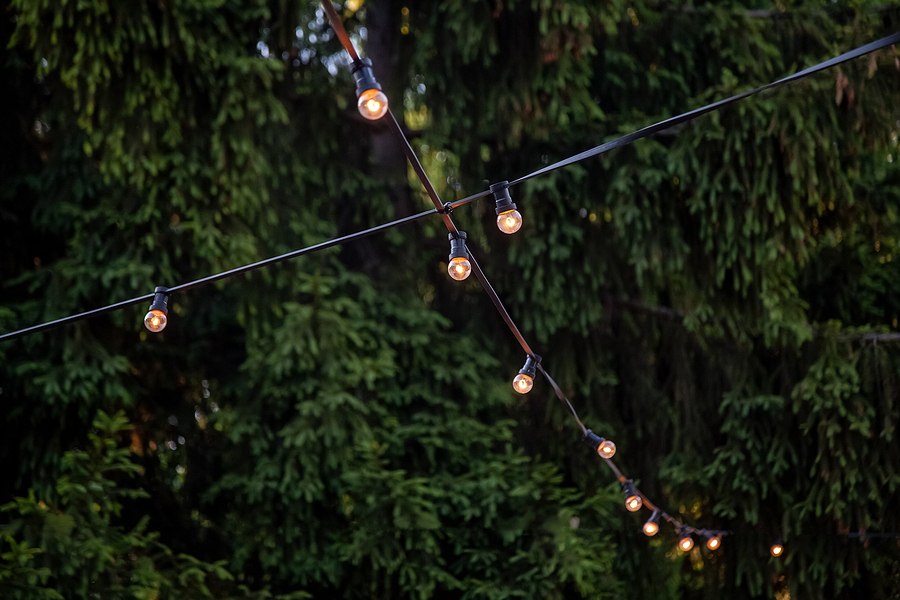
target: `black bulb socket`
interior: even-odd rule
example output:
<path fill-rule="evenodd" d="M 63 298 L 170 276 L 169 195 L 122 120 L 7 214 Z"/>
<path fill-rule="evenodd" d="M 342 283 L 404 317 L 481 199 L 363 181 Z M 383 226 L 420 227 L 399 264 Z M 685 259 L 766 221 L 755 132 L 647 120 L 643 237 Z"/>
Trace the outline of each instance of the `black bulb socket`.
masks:
<path fill-rule="evenodd" d="M 151 311 L 159 311 L 166 315 L 167 315 L 168 288 L 164 287 L 156 287 L 154 291 L 154 297 L 149 309 Z"/>
<path fill-rule="evenodd" d="M 523 367 L 519 370 L 519 374 L 525 375 L 533 379 L 535 378 L 536 374 L 537 367 L 541 361 L 541 357 L 535 354 L 536 355 L 527 356 L 526 361 Z"/>
<path fill-rule="evenodd" d="M 584 433 L 583 441 L 593 448 L 595 451 L 599 451 L 599 448 L 602 443 L 606 441 L 603 437 L 597 435 L 589 429 Z"/>
<path fill-rule="evenodd" d="M 468 253 L 465 241 L 467 238 L 467 233 L 460 231 L 455 234 L 451 233 L 447 235 L 450 242 L 450 249 L 449 260 L 456 258 L 468 258 Z"/>
<path fill-rule="evenodd" d="M 632 480 L 628 479 L 621 483 L 622 489 L 624 492 L 627 499 L 633 496 L 638 496 L 638 494 Z"/>
<path fill-rule="evenodd" d="M 517 209 L 516 205 L 512 200 L 509 191 L 509 181 L 503 181 L 490 186 L 490 191 L 492 192 L 496 206 L 495 211 L 497 215 Z"/>
<path fill-rule="evenodd" d="M 380 91 L 382 88 L 375 78 L 372 69 L 372 63 L 370 59 L 362 57 L 359 61 L 354 63 L 351 69 L 356 85 L 356 95 L 358 97 L 368 90 L 375 89 Z"/>

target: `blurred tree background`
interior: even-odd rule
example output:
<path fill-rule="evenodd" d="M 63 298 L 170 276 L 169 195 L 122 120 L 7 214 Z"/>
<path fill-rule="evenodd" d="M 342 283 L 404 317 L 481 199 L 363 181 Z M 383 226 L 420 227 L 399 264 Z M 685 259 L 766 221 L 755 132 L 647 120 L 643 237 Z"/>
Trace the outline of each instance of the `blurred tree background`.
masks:
<path fill-rule="evenodd" d="M 900 591 L 899 540 L 865 533 L 900 534 L 899 337 L 900 265 L 900 52 L 891 48 L 511 190 L 526 223 L 514 237 L 496 231 L 492 202 L 481 200 L 454 213 L 502 299 L 591 428 L 618 443 L 617 463 L 664 509 L 698 527 L 732 530 L 719 551 L 677 552 L 671 528 L 645 539 L 639 528 L 648 515 L 624 512 L 620 489 L 542 380 L 528 396 L 516 396 L 509 383 L 525 358 L 473 278 L 461 284 L 446 277 L 447 233 L 436 218 L 170 298 L 169 327 L 154 336 L 141 326 L 144 305 L 0 345 L 3 462 L 0 594 L 5 598 L 716 598 L 896 598 Z M 150 292 L 417 212 L 430 205 L 385 126 L 359 118 L 345 58 L 317 3 L 308 1 L 164 0 L 152 2 L 11 0 L 2 15 L 0 146 L 0 331 L 5 332 Z M 367 56 L 444 201 L 464 197 L 637 128 L 770 81 L 898 30 L 898 3 L 766 2 L 689 3 L 629 0 L 443 1 L 347 0 L 338 6 L 352 35 Z M 786 556 L 772 559 L 768 547 L 781 536 Z"/>

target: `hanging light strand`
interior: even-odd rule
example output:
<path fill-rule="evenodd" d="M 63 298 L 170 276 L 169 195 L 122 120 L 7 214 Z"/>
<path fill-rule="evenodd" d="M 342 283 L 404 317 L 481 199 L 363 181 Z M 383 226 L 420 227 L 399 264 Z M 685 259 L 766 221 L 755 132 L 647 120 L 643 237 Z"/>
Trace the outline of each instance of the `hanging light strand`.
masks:
<path fill-rule="evenodd" d="M 432 209 L 386 223 L 361 231 L 343 236 L 270 258 L 172 287 L 167 288 L 167 294 L 186 291 L 207 284 L 322 250 L 340 245 L 419 220 L 425 217 L 435 214 L 436 210 Z M 154 300 L 155 292 L 96 309 L 0 335 L 0 342 L 7 341 L 30 334 L 48 330 L 134 305 Z"/>
<path fill-rule="evenodd" d="M 601 145 L 523 176 L 509 184 L 510 186 L 603 153 L 614 148 L 626 145 L 680 123 L 688 121 L 764 90 L 798 80 L 809 75 L 900 42 L 899 32 L 819 64 L 786 78 L 658 123 Z M 345 243 L 370 234 L 413 221 L 436 212 L 443 217 L 448 215 L 450 211 L 473 201 L 492 194 L 491 190 L 485 190 L 426 212 L 400 219 L 350 235 L 331 240 L 263 261 L 171 288 L 170 292 L 181 291 L 200 285 L 322 249 Z M 47 330 L 78 321 L 90 318 L 153 299 L 154 294 L 148 294 L 96 309 L 0 335 L 0 342 Z M 321 3 L 339 40 L 355 64 L 361 60 L 333 7 L 326 2 Z M 415 154 L 407 153 L 415 168 L 422 169 Z M 433 201 L 437 196 L 433 189 L 426 189 Z M 392 125 L 399 131 L 399 126 L 391 114 Z"/>
<path fill-rule="evenodd" d="M 547 166 L 508 183 L 495 184 L 492 188 L 456 201 L 443 204 L 387 103 L 387 99 L 371 72 L 371 63 L 360 58 L 331 2 L 322 0 L 323 8 L 336 35 L 352 61 L 352 70 L 360 86 L 373 88 L 357 92 L 364 117 L 375 120 L 386 114 L 389 127 L 395 134 L 416 174 L 434 205 L 434 209 L 406 217 L 352 234 L 336 238 L 298 250 L 169 288 L 159 288 L 153 293 L 2 335 L 1 342 L 95 316 L 149 300 L 154 300 L 147 318 L 151 330 L 161 331 L 166 321 L 166 305 L 169 295 L 341 244 L 420 219 L 435 213 L 439 214 L 447 227 L 452 242 L 466 236 L 457 229 L 450 216 L 452 210 L 477 199 L 502 191 L 507 199 L 509 187 L 632 143 L 759 93 L 797 80 L 900 42 L 900 32 L 871 43 L 774 82 L 662 121 Z M 718 548 L 728 531 L 700 529 L 688 525 L 662 511 L 634 486 L 633 481 L 625 477 L 611 459 L 616 447 L 587 429 L 578 416 L 572 404 L 546 370 L 521 333 L 469 249 L 462 243 L 460 247 L 465 248 L 472 271 L 531 362 L 547 379 L 559 399 L 567 405 L 588 443 L 594 445 L 623 486 L 629 510 L 636 511 L 644 506 L 654 512 L 643 530 L 650 536 L 658 531 L 660 517 L 673 524 L 679 533 L 679 547 L 686 551 L 693 547 L 692 535 L 704 536 L 711 551 Z M 502 231 L 512 233 L 521 226 L 521 216 L 517 212 L 509 219 L 518 219 L 514 222 L 498 223 Z M 498 216 L 515 210 L 514 203 L 507 212 L 504 198 L 498 201 Z M 783 552 L 772 550 L 773 557 Z"/>
<path fill-rule="evenodd" d="M 707 539 L 707 546 L 712 550 L 718 549 L 721 545 L 721 538 L 732 533 L 726 530 L 714 530 L 702 528 L 695 528 L 668 514 L 655 504 L 638 488 L 634 485 L 632 480 L 626 478 L 612 460 L 607 459 L 604 463 L 611 469 L 623 488 L 627 486 L 627 493 L 634 493 L 640 498 L 642 506 L 652 511 L 652 515 L 645 525 L 644 533 L 650 536 L 655 535 L 658 530 L 659 519 L 663 519 L 671 524 L 679 535 L 679 543 L 684 535 L 696 535 Z M 653 522 L 658 526 L 652 533 L 647 533 L 646 524 Z M 718 539 L 717 543 L 710 547 L 709 542 L 713 539 Z"/>

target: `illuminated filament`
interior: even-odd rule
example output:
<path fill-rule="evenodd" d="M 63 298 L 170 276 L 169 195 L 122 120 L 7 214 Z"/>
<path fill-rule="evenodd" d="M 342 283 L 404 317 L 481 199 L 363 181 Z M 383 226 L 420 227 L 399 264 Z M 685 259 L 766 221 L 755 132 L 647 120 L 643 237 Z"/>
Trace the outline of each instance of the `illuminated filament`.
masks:
<path fill-rule="evenodd" d="M 608 440 L 604 440 L 599 446 L 597 450 L 598 454 L 603 458 L 608 459 L 612 458 L 616 452 L 616 445 L 612 441 Z"/>
<path fill-rule="evenodd" d="M 154 333 L 162 331 L 166 327 L 167 321 L 167 317 L 165 313 L 160 310 L 151 310 L 146 315 L 144 321 L 145 328 Z"/>
<path fill-rule="evenodd" d="M 513 386 L 516 391 L 521 394 L 525 394 L 529 392 L 533 387 L 534 382 L 532 377 L 524 374 L 518 374 L 513 381 Z"/>
<path fill-rule="evenodd" d="M 642 506 L 642 500 L 640 496 L 636 495 L 633 495 L 626 498 L 625 505 L 627 510 L 631 512 L 635 512 L 639 510 Z"/>

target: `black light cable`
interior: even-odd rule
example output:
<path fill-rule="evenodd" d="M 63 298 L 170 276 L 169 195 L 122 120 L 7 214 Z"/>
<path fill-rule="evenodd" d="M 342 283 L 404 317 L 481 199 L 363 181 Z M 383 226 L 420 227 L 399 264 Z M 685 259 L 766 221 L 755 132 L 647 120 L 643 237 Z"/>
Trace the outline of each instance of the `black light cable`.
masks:
<path fill-rule="evenodd" d="M 900 42 L 900 32 L 850 51 L 784 78 L 754 89 L 662 121 L 593 148 L 535 171 L 511 182 L 510 186 L 518 184 L 530 179 L 579 162 L 660 132 L 703 115 L 720 109 L 733 103 L 764 91 L 790 83 L 864 55 Z"/>
<path fill-rule="evenodd" d="M 161 289 L 165 291 L 166 296 L 255 270 L 264 267 L 336 246 L 402 225 L 413 222 L 437 212 L 432 209 L 351 234 L 336 238 L 284 254 L 182 284 L 169 288 L 158 288 L 154 293 L 141 296 L 99 308 L 27 328 L 0 335 L 0 342 L 14 339 L 29 334 L 47 330 L 78 321 L 94 317 L 129 306 L 155 300 Z"/>
<path fill-rule="evenodd" d="M 616 475 L 626 494 L 626 507 L 633 512 L 645 506 L 654 512 L 644 526 L 646 535 L 655 535 L 661 518 L 674 524 L 679 533 L 679 547 L 686 552 L 693 547 L 693 533 L 705 537 L 710 550 L 717 550 L 726 531 L 697 529 L 687 525 L 660 510 L 627 479 L 610 459 L 615 452 L 615 445 L 593 433 L 583 425 L 571 403 L 542 365 L 540 357 L 534 354 L 465 243 L 466 235 L 457 229 L 449 215 L 453 209 L 482 197 L 494 195 L 498 227 L 506 233 L 513 233 L 521 227 L 522 220 L 510 196 L 508 188 L 524 181 L 579 162 L 660 132 L 761 92 L 792 82 L 872 52 L 900 42 L 900 33 L 896 33 L 774 82 L 665 120 L 580 153 L 509 182 L 505 181 L 492 185 L 490 189 L 453 202 L 443 204 L 390 109 L 386 98 L 373 74 L 371 62 L 360 58 L 334 8 L 328 0 L 323 0 L 322 5 L 333 29 L 352 61 L 351 71 L 355 80 L 359 111 L 366 119 L 374 120 L 388 115 L 388 125 L 399 139 L 408 159 L 434 205 L 433 209 L 355 233 L 176 286 L 172 288 L 158 287 L 153 293 L 17 331 L 0 335 L 0 342 L 50 329 L 143 302 L 152 301 L 144 324 L 152 331 L 160 331 L 166 326 L 168 297 L 172 294 L 341 244 L 420 219 L 434 213 L 440 214 L 448 230 L 451 244 L 450 272 L 453 276 L 453 261 L 467 260 L 471 269 L 526 354 L 526 362 L 513 384 L 531 388 L 536 370 L 540 370 L 550 383 L 559 399 L 567 404 L 583 433 L 583 439 L 594 448 Z M 784 548 L 779 539 L 769 550 L 776 557 L 784 553 Z"/>
<path fill-rule="evenodd" d="M 507 187 L 519 184 L 531 179 L 629 144 L 722 108 L 743 99 L 757 94 L 795 81 L 900 42 L 900 32 L 886 37 L 848 52 L 776 81 L 656 123 L 629 134 L 617 138 L 542 168 L 510 182 Z M 486 190 L 451 203 L 452 208 L 456 208 L 475 200 L 492 194 L 492 190 Z"/>
<path fill-rule="evenodd" d="M 507 187 L 572 164 L 659 132 L 667 128 L 687 121 L 764 90 L 796 80 L 896 43 L 900 40 L 900 32 L 831 59 L 788 77 L 750 91 L 655 124 L 631 134 L 626 135 L 524 176 L 512 182 Z M 153 299 L 153 294 L 148 294 L 103 307 L 1 335 L 0 342 L 96 316 Z M 361 61 L 333 8 L 328 2 L 323 2 L 323 7 L 339 39 L 355 65 Z M 486 190 L 442 206 L 436 211 L 445 216 L 453 209 L 478 199 L 492 194 L 492 190 Z M 350 235 L 323 243 L 318 249 L 352 240 Z M 171 291 L 181 290 L 208 282 L 206 279 L 169 289 Z M 239 268 L 247 271 L 264 265 L 266 261 Z M 268 260 L 276 262 L 300 255 L 290 253 L 282 258 L 276 257 Z M 230 271 L 212 277 L 218 279 L 229 276 Z M 391 118 L 394 126 L 399 129 L 395 119 Z M 429 212 L 410 218 L 420 218 Z M 415 159 L 414 167 L 419 162 Z"/>

